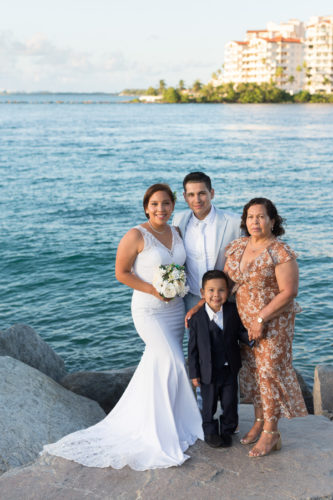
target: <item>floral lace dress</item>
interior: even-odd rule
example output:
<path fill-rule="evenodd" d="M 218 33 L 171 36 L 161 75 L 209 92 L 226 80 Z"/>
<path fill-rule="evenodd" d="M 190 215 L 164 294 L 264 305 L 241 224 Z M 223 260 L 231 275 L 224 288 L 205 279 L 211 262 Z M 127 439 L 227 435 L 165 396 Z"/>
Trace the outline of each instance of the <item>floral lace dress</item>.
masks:
<path fill-rule="evenodd" d="M 293 339 L 295 314 L 300 310 L 297 304 L 293 301 L 281 313 L 266 324 L 265 335 L 254 349 L 242 345 L 242 368 L 240 374 L 240 382 L 241 392 L 245 397 L 246 402 L 253 403 L 255 407 L 262 407 L 265 420 L 274 422 L 283 417 L 291 418 L 308 415 L 292 363 L 292 343 Z M 259 313 L 279 292 L 277 281 L 275 275 L 275 266 L 296 258 L 296 254 L 292 251 L 288 245 L 278 240 L 274 240 L 268 247 L 241 272 L 240 263 L 249 238 L 245 237 L 233 241 L 226 249 L 226 260 L 225 271 L 235 283 L 233 291 L 236 295 L 237 308 L 244 326 L 248 328 Z"/>

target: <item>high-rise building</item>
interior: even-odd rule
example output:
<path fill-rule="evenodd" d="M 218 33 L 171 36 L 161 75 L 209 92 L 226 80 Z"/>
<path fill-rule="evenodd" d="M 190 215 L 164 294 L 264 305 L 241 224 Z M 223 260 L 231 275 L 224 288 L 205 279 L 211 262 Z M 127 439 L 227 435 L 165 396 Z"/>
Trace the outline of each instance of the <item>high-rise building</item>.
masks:
<path fill-rule="evenodd" d="M 244 41 L 231 41 L 226 44 L 225 49 L 224 71 L 218 80 L 213 81 L 214 85 L 232 82 L 236 84 L 251 82 L 261 83 L 273 81 L 281 88 L 293 93 L 297 92 L 303 88 L 304 82 L 304 72 L 303 68 L 304 54 L 304 24 L 298 20 L 292 19 L 286 23 L 276 24 L 271 22 L 267 24 L 267 30 L 248 30 Z"/>
<path fill-rule="evenodd" d="M 306 47 L 305 51 L 306 75 L 305 88 L 312 93 L 319 92 L 323 92 L 333 93 L 333 16 L 327 16 L 325 17 L 311 17 L 307 25 L 307 34 L 305 43 Z"/>

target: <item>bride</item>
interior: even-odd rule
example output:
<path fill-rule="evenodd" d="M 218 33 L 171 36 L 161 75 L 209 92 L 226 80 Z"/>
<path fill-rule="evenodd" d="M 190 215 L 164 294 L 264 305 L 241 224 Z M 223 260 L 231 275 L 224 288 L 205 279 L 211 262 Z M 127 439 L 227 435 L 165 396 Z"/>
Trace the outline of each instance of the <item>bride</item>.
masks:
<path fill-rule="evenodd" d="M 153 273 L 158 266 L 173 263 L 182 265 L 185 260 L 185 252 L 182 240 L 176 228 L 167 224 L 174 208 L 175 198 L 168 184 L 154 184 L 147 189 L 143 201 L 144 210 L 148 221 L 133 228 L 125 234 L 119 244 L 116 261 L 116 279 L 134 289 L 132 301 L 132 315 L 136 329 L 145 344 L 145 350 L 138 366 L 124 394 L 112 411 L 104 420 L 91 427 L 66 436 L 56 443 L 44 447 L 43 452 L 66 458 L 91 467 L 108 467 L 121 468 L 128 464 L 133 470 L 142 470 L 180 465 L 189 457 L 183 452 L 199 438 L 203 439 L 200 414 L 186 373 L 182 348 L 184 325 L 184 307 L 182 298 L 178 297 L 171 300 L 163 298 L 152 285 Z"/>

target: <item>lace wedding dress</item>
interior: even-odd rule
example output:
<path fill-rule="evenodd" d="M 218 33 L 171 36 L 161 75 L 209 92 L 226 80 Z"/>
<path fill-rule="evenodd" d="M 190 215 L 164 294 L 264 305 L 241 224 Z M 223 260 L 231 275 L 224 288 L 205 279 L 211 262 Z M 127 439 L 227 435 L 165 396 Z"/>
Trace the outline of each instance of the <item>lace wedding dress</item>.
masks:
<path fill-rule="evenodd" d="M 47 453 L 65 458 L 90 467 L 106 467 L 121 468 L 128 464 L 133 470 L 142 470 L 180 465 L 188 458 L 184 451 L 199 438 L 203 439 L 201 417 L 186 373 L 182 348 L 184 325 L 184 309 L 183 300 L 178 297 L 167 303 L 159 300 L 153 296 L 139 291 L 134 291 L 132 301 L 132 312 L 134 323 L 138 333 L 145 343 L 145 349 L 140 362 L 125 392 L 110 414 L 104 420 L 93 426 L 70 434 L 55 443 L 44 446 L 42 453 Z M 137 226 L 144 238 L 144 249 L 136 258 L 133 271 L 143 280 L 151 283 L 155 268 L 162 264 L 176 263 L 183 264 L 185 260 L 185 252 L 182 240 L 175 228 L 171 226 L 173 239 L 171 251 L 166 247 L 149 232 L 141 226 Z"/>

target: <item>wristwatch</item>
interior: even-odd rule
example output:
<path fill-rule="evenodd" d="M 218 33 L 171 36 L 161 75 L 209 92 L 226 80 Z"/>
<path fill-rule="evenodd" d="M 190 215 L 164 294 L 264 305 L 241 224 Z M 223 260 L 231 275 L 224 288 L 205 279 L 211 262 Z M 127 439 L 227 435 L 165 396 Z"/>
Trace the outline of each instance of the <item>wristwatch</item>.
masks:
<path fill-rule="evenodd" d="M 257 321 L 259 324 L 263 323 L 264 321 L 262 317 L 258 316 Z"/>

